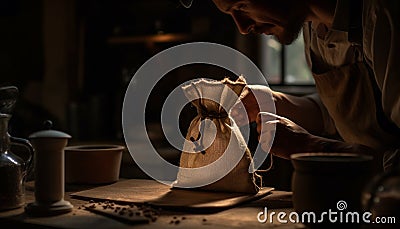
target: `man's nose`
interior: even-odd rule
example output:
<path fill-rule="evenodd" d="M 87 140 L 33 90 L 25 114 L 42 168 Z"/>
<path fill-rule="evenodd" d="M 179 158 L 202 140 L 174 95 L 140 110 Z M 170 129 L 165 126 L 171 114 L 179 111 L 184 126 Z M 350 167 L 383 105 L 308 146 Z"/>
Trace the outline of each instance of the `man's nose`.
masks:
<path fill-rule="evenodd" d="M 254 24 L 252 20 L 242 15 L 239 14 L 241 13 L 234 13 L 236 12 L 232 13 L 232 17 L 235 22 L 238 29 L 240 33 L 245 35 L 250 33 L 252 30 L 253 24 Z"/>

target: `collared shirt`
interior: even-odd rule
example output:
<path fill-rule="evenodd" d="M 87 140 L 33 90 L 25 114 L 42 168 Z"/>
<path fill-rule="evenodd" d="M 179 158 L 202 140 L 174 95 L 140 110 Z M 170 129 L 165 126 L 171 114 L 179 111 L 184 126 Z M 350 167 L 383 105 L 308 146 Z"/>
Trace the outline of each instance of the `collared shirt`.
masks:
<path fill-rule="evenodd" d="M 361 117 L 357 118 L 337 117 L 341 115 L 346 116 L 346 112 L 332 112 L 332 102 L 335 98 L 322 99 L 325 107 L 321 107 L 323 111 L 326 128 L 329 134 L 336 129 L 345 141 L 367 145 L 380 151 L 385 151 L 392 155 L 400 151 L 398 147 L 393 146 L 400 140 L 400 136 L 396 131 L 400 125 L 400 20 L 399 16 L 400 8 L 399 0 L 369 0 L 359 1 L 360 6 L 350 4 L 358 1 L 350 0 L 337 0 L 333 23 L 331 28 L 318 24 L 306 23 L 303 29 L 305 43 L 306 59 L 311 68 L 315 78 L 330 72 L 341 72 L 337 69 L 363 62 L 370 68 L 370 74 L 373 78 L 369 79 L 376 89 L 378 95 L 371 95 L 372 91 L 358 89 L 358 96 L 356 102 L 362 101 L 361 96 L 369 97 L 379 97 L 374 104 L 354 104 L 354 106 L 363 106 L 363 110 L 374 112 L 380 109 L 382 114 L 375 117 L 384 117 L 393 129 L 385 129 L 380 132 L 376 132 L 376 126 L 382 126 L 378 120 L 379 124 L 370 123 Z M 326 80 L 326 84 L 334 82 L 336 84 L 334 88 L 347 88 L 340 93 L 352 93 L 352 85 L 343 85 L 354 81 L 348 80 L 338 81 Z M 323 90 L 334 87 L 329 86 L 317 83 L 317 89 L 326 97 L 330 97 Z M 356 127 L 360 136 L 354 136 L 358 134 L 346 128 L 337 128 L 346 125 L 345 121 L 351 121 L 347 124 Z M 370 76 L 359 71 L 360 76 L 353 76 L 362 79 Z M 388 141 L 383 137 L 385 133 L 394 137 Z M 346 74 L 357 74 L 357 71 L 350 71 Z M 351 100 L 345 102 L 351 105 Z M 345 101 L 342 94 L 341 101 Z M 376 116 L 368 114 L 371 118 Z M 330 107 L 327 112 L 326 107 Z"/>

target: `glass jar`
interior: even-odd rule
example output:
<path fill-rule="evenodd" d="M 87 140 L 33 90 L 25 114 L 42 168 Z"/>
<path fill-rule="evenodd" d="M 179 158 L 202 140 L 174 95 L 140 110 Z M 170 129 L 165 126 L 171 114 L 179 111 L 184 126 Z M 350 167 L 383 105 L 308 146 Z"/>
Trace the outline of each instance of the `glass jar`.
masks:
<path fill-rule="evenodd" d="M 24 139 L 17 138 L 11 137 L 8 133 L 8 125 L 11 115 L 7 114 L 0 114 L 0 211 L 12 209 L 20 207 L 25 204 L 25 192 L 24 188 L 25 178 L 27 174 L 28 168 L 30 167 L 31 161 L 33 155 L 33 151 L 32 147 L 28 141 Z M 30 150 L 30 156 L 26 161 L 16 155 L 10 151 L 11 142 L 23 145 Z"/>
<path fill-rule="evenodd" d="M 370 218 L 372 224 L 369 224 L 367 228 L 398 228 L 398 224 L 400 220 L 400 163 L 398 166 L 394 167 L 375 177 L 369 184 L 366 188 L 363 194 L 362 202 L 364 209 L 372 214 Z"/>

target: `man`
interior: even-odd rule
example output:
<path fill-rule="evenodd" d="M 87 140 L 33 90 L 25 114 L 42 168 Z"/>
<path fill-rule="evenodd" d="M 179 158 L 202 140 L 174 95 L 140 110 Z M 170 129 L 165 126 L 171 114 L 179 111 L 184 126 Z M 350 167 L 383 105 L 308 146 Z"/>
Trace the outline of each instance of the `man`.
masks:
<path fill-rule="evenodd" d="M 303 152 L 355 152 L 373 155 L 376 161 L 386 169 L 399 164 L 400 144 L 400 49 L 399 41 L 400 23 L 400 4 L 395 0 L 279 0 L 213 0 L 218 9 L 232 16 L 241 34 L 256 33 L 275 36 L 281 44 L 291 44 L 303 28 L 306 58 L 313 73 L 318 93 L 317 95 L 298 97 L 273 92 L 278 116 L 274 116 L 275 121 L 264 121 L 258 116 L 259 110 L 254 94 L 269 92 L 270 88 L 254 85 L 249 86 L 242 96 L 250 121 L 257 121 L 257 128 L 259 132 L 269 125 L 276 125 L 277 130 L 271 152 L 277 156 L 289 159 L 292 153 Z M 242 113 L 234 110 L 232 114 L 236 115 L 239 124 L 248 118 L 240 117 Z M 269 142 L 265 139 L 259 139 L 264 148 Z"/>

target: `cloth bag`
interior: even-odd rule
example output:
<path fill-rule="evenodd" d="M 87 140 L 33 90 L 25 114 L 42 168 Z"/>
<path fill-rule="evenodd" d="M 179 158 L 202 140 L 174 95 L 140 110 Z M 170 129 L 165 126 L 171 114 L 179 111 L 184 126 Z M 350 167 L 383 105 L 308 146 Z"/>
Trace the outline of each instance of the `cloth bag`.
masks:
<path fill-rule="evenodd" d="M 197 188 L 202 190 L 228 192 L 251 193 L 257 193 L 261 186 L 255 183 L 261 183 L 261 177 L 255 173 L 249 173 L 249 168 L 253 168 L 253 159 L 245 141 L 238 127 L 229 115 L 229 111 L 238 100 L 238 97 L 246 85 L 245 81 L 241 76 L 235 81 L 225 79 L 221 81 L 206 79 L 201 79 L 191 83 L 182 87 L 185 95 L 197 109 L 198 114 L 191 122 L 187 132 L 186 139 L 180 159 L 180 168 L 178 172 L 176 181 L 174 182 L 173 187 Z"/>

